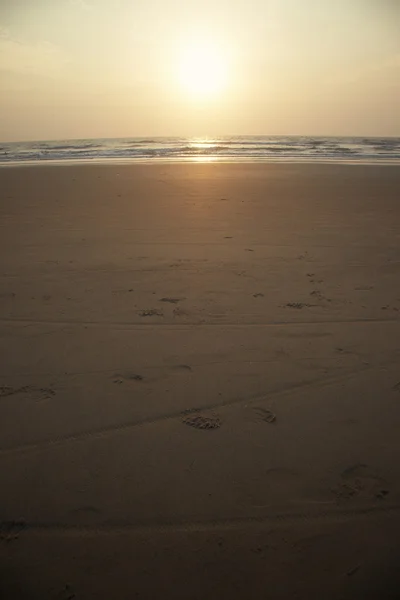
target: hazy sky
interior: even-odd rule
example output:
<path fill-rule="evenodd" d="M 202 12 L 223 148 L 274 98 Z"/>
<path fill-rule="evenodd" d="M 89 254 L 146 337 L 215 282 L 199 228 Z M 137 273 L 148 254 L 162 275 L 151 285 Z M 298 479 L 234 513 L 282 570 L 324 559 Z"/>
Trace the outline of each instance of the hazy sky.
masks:
<path fill-rule="evenodd" d="M 400 0 L 0 0 L 0 141 L 71 138 L 180 135 L 196 136 L 233 134 L 400 135 Z M 201 64 L 204 49 L 214 54 L 224 85 L 209 95 L 201 95 L 202 80 L 212 76 L 214 60 Z M 182 62 L 194 52 L 200 59 L 186 61 L 186 75 L 182 75 Z"/>

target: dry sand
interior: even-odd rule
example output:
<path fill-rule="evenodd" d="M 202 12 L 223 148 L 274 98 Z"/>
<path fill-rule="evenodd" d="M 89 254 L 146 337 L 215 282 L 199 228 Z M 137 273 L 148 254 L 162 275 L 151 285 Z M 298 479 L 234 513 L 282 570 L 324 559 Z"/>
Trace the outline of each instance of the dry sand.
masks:
<path fill-rule="evenodd" d="M 113 600 L 150 599 L 380 599 L 400 597 L 400 441 L 400 168 L 389 166 L 191 164 L 124 166 L 45 166 L 1 169 L 0 328 L 0 595 L 1 599 Z"/>

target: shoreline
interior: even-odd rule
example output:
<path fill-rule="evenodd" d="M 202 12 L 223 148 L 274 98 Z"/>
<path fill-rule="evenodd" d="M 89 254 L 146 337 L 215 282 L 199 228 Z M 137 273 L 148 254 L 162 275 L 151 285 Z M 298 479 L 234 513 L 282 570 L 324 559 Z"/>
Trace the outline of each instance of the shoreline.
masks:
<path fill-rule="evenodd" d="M 209 157 L 195 158 L 190 157 L 186 158 L 154 158 L 148 159 L 144 158 L 124 159 L 117 158 L 95 159 L 79 159 L 20 161 L 0 162 L 0 168 L 11 167 L 60 166 L 80 166 L 95 165 L 100 166 L 151 165 L 163 165 L 167 164 L 176 165 L 200 164 L 231 165 L 237 164 L 278 165 L 310 165 L 377 166 L 400 166 L 400 158 L 389 159 L 385 158 L 381 159 L 325 159 L 276 158 L 268 159 L 262 158 L 258 159 L 252 158 L 225 158 Z"/>

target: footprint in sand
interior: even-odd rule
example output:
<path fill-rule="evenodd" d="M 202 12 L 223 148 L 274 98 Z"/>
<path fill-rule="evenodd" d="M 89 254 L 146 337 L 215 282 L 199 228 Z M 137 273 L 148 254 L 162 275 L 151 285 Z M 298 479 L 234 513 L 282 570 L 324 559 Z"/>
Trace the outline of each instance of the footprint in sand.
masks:
<path fill-rule="evenodd" d="M 271 424 L 272 423 L 276 422 L 276 416 L 271 410 L 263 408 L 264 407 L 255 407 L 254 406 L 253 411 L 256 416 L 258 421 L 261 421 L 266 422 Z"/>
<path fill-rule="evenodd" d="M 18 388 L 13 388 L 9 386 L 0 386 L 0 397 L 4 397 L 12 395 L 18 392 Z"/>
<path fill-rule="evenodd" d="M 334 351 L 340 354 L 352 354 L 352 352 L 351 351 L 341 347 L 336 347 Z"/>
<path fill-rule="evenodd" d="M 171 366 L 171 370 L 172 369 L 176 371 L 185 371 L 187 372 L 192 371 L 192 367 L 190 365 L 184 364 L 179 364 Z"/>
<path fill-rule="evenodd" d="M 133 381 L 138 382 L 144 381 L 144 377 L 142 375 L 134 373 L 126 373 L 124 374 L 115 374 L 114 376 L 113 383 L 118 384 L 122 384 L 126 381 L 127 382 Z"/>
<path fill-rule="evenodd" d="M 369 499 L 378 499 L 382 500 L 388 496 L 389 492 L 386 481 L 381 477 L 370 467 L 364 464 L 357 464 L 344 469 L 341 474 L 341 480 L 338 486 L 332 490 L 336 497 L 340 501 L 348 501 L 354 498 Z"/>
<path fill-rule="evenodd" d="M 161 316 L 163 316 L 163 312 L 157 309 L 147 309 L 143 310 L 140 310 L 138 314 L 142 317 Z"/>
<path fill-rule="evenodd" d="M 76 594 L 74 590 L 71 585 L 67 584 L 66 584 L 61 592 L 58 594 L 57 599 L 60 600 L 75 600 L 76 598 Z"/>
<path fill-rule="evenodd" d="M 220 428 L 222 423 L 220 419 L 216 416 L 211 415 L 211 416 L 202 415 L 197 413 L 186 415 L 182 420 L 183 423 L 191 427 L 201 430 L 212 430 Z"/>
<path fill-rule="evenodd" d="M 174 304 L 176 304 L 181 301 L 185 299 L 185 298 L 164 297 L 163 297 L 158 301 L 162 302 Z"/>
<path fill-rule="evenodd" d="M 307 303 L 297 302 L 291 302 L 284 305 L 287 307 L 297 309 L 301 309 L 305 307 L 312 307 L 313 305 Z"/>
<path fill-rule="evenodd" d="M 49 388 L 41 388 L 30 385 L 27 386 L 18 387 L 4 386 L 0 386 L 0 398 L 20 394 L 26 394 L 31 396 L 35 400 L 42 400 L 49 399 L 57 394 L 53 389 Z"/>
<path fill-rule="evenodd" d="M 27 524 L 24 520 L 20 519 L 21 520 L 16 520 L 4 521 L 0 522 L 0 541 L 10 542 L 18 539 L 20 533 L 27 528 Z"/>
<path fill-rule="evenodd" d="M 174 317 L 175 316 L 188 316 L 189 314 L 189 312 L 188 311 L 178 307 L 173 310 Z"/>
<path fill-rule="evenodd" d="M 319 300 L 324 300 L 325 298 L 323 294 L 318 290 L 313 290 L 315 291 L 310 292 L 310 295 L 315 297 Z"/>
<path fill-rule="evenodd" d="M 320 279 L 310 279 L 316 277 L 315 276 L 315 273 L 307 273 L 306 275 L 310 280 L 310 283 L 314 284 L 317 283 L 319 284 L 324 282 L 324 280 Z"/>
<path fill-rule="evenodd" d="M 319 290 L 315 290 L 311 292 L 310 291 L 310 295 L 317 299 L 318 301 L 323 302 L 332 302 L 332 299 L 325 297 L 321 291 Z"/>
<path fill-rule="evenodd" d="M 381 307 L 381 310 L 392 310 L 396 312 L 399 312 L 399 308 L 390 306 L 391 305 L 385 305 Z"/>

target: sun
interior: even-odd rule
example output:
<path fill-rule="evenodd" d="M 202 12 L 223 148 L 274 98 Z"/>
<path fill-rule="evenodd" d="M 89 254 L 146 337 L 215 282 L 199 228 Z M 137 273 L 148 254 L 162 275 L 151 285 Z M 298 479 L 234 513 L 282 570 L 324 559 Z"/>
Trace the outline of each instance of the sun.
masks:
<path fill-rule="evenodd" d="M 181 56 L 179 76 L 182 88 L 191 96 L 196 99 L 209 99 L 219 96 L 227 84 L 228 72 L 228 67 L 226 58 L 222 50 L 217 45 L 205 40 L 201 40 L 188 44 L 182 51 Z"/>

